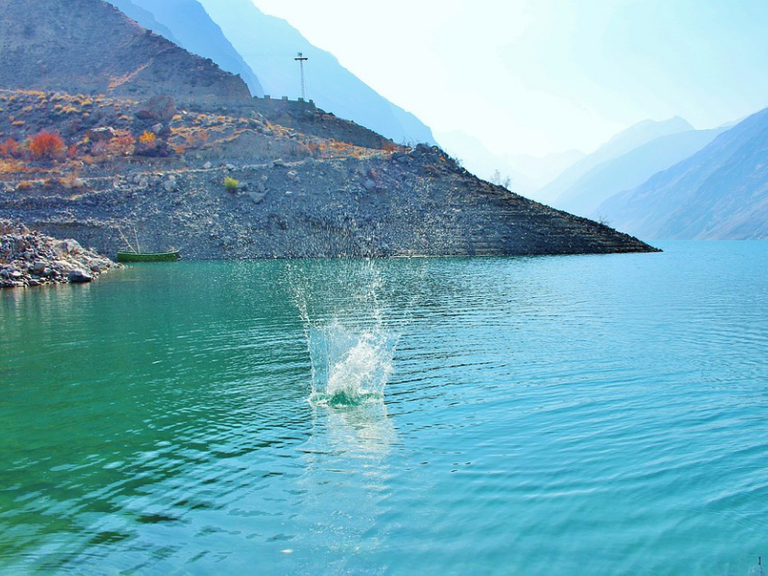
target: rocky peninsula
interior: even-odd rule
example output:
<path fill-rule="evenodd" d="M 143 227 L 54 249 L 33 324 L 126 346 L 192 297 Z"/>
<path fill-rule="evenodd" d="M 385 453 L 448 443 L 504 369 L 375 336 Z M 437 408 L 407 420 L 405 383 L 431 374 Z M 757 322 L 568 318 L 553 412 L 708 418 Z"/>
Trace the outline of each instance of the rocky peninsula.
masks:
<path fill-rule="evenodd" d="M 150 33 L 101 0 L 77 0 L 78 10 L 70 10 L 69 0 L 44 0 L 31 4 L 15 0 L 0 4 L 0 19 L 10 24 L 0 34 L 0 109 L 0 218 L 12 219 L 53 237 L 70 238 L 110 256 L 127 247 L 125 237 L 138 238 L 142 249 L 154 253 L 176 248 L 188 259 L 510 255 L 651 252 L 655 248 L 601 224 L 555 210 L 475 177 L 436 146 L 396 144 L 372 131 L 317 108 L 311 101 L 250 97 L 242 80 Z M 79 33 L 62 38 L 61 29 L 75 30 Z M 87 27 L 78 15 L 90 15 Z"/>
<path fill-rule="evenodd" d="M 30 287 L 63 283 L 85 283 L 90 282 L 101 274 L 119 265 L 93 251 L 84 249 L 77 241 L 71 239 L 59 240 L 28 229 L 25 225 L 5 220 L 0 220 L 0 288 Z"/>

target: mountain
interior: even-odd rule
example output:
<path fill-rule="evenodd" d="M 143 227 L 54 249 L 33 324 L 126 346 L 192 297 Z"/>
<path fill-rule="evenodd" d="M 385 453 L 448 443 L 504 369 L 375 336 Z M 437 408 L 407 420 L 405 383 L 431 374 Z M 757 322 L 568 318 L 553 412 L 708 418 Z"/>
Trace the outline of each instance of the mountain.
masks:
<path fill-rule="evenodd" d="M 127 16 L 141 25 L 145 29 L 150 30 L 164 37 L 178 46 L 180 42 L 174 37 L 172 32 L 165 26 L 156 20 L 153 14 L 149 11 L 136 5 L 130 0 L 104 0 L 116 7 Z"/>
<path fill-rule="evenodd" d="M 636 188 L 612 197 L 603 203 L 598 210 L 610 216 L 612 223 L 624 230 L 653 239 L 768 239 L 768 119 L 768 108 L 753 115 L 717 137 L 714 141 L 689 158 L 654 176 Z"/>
<path fill-rule="evenodd" d="M 112 254 L 125 245 L 125 231 L 132 230 L 145 251 L 163 251 L 172 244 L 190 259 L 617 253 L 655 251 L 652 247 L 604 225 L 532 202 L 499 186 L 479 180 L 435 146 L 400 147 L 368 129 L 318 109 L 314 103 L 252 97 L 242 79 L 144 29 L 113 6 L 99 0 L 0 0 L 0 92 L 0 130 L 4 139 L 0 151 L 3 173 L 0 183 L 0 218 L 19 220 L 50 235 L 66 237 Z M 182 99 L 186 105 L 177 109 L 172 98 Z"/>
<path fill-rule="evenodd" d="M 254 96 L 263 96 L 264 92 L 256 75 L 224 35 L 220 28 L 211 19 L 201 4 L 195 0 L 107 0 L 145 28 L 155 32 L 190 52 L 212 60 L 224 70 L 240 76 L 245 82 Z"/>
<path fill-rule="evenodd" d="M 161 36 L 149 33 L 114 7 L 99 0 L 0 0 L 0 88 L 146 97 L 155 94 L 168 94 L 180 101 L 211 102 L 240 102 L 250 99 L 248 88 L 240 79 L 224 72 L 211 62 L 190 54 Z"/>
<path fill-rule="evenodd" d="M 655 174 L 672 166 L 692 155 L 714 140 L 724 129 L 690 130 L 657 138 L 624 154 L 595 166 L 580 178 L 557 198 L 555 203 L 557 207 L 582 216 L 592 216 L 600 204 L 613 195 L 638 186 Z M 606 217 L 610 219 L 610 214 L 599 214 L 601 218 Z"/>
<path fill-rule="evenodd" d="M 306 64 L 307 97 L 313 99 L 322 109 L 365 126 L 397 142 L 424 143 L 434 144 L 434 138 L 429 128 L 410 113 L 388 101 L 343 67 L 333 55 L 312 45 L 294 28 L 284 20 L 264 14 L 248 0 L 200 0 L 210 16 L 221 28 L 233 45 L 257 74 L 266 94 L 277 98 L 285 96 L 295 99 L 301 94 L 299 66 L 294 60 L 298 52 L 309 58 Z"/>
<path fill-rule="evenodd" d="M 553 181 L 541 189 L 539 196 L 545 201 L 559 207 L 558 198 L 578 182 L 577 181 L 598 165 L 616 158 L 657 138 L 668 135 L 693 130 L 692 126 L 686 121 L 678 116 L 663 122 L 658 122 L 647 120 L 634 125 L 615 136 L 593 153 L 588 155 L 567 169 Z"/>

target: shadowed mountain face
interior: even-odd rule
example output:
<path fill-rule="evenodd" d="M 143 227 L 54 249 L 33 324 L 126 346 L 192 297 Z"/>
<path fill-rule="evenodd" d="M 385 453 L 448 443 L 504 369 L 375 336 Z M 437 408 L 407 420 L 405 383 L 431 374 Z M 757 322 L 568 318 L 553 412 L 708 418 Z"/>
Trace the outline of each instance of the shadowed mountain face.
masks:
<path fill-rule="evenodd" d="M 716 136 L 724 131 L 722 128 L 712 130 L 692 130 L 660 137 L 618 157 L 600 164 L 589 171 L 558 197 L 556 201 L 557 207 L 582 216 L 592 216 L 600 205 L 613 195 L 638 186 L 657 173 L 664 170 L 689 157 L 714 140 Z M 607 213 L 599 216 L 611 218 Z"/>
<path fill-rule="evenodd" d="M 558 198 L 594 168 L 605 162 L 612 160 L 657 138 L 668 135 L 693 130 L 692 126 L 682 118 L 676 117 L 664 122 L 644 121 L 633 126 L 615 136 L 593 153 L 588 155 L 567 169 L 552 182 L 540 190 L 539 195 L 543 200 L 559 207 Z"/>
<path fill-rule="evenodd" d="M 306 63 L 307 97 L 313 99 L 319 107 L 340 117 L 354 121 L 398 142 L 422 142 L 435 144 L 431 130 L 414 116 L 388 101 L 339 64 L 334 56 L 313 46 L 294 28 L 284 20 L 263 14 L 248 0 L 200 0 L 203 6 L 257 75 L 266 94 L 276 97 L 287 96 L 294 99 L 301 95 L 299 65 L 293 60 L 300 51 L 310 60 Z M 156 0 L 142 0 L 146 7 Z"/>
<path fill-rule="evenodd" d="M 203 7 L 195 0 L 107 0 L 135 20 L 143 27 L 158 33 L 191 53 L 211 59 L 224 70 L 239 75 L 246 82 L 253 96 L 263 96 L 264 92 L 258 78 L 225 36 L 217 24 L 213 22 Z"/>
<path fill-rule="evenodd" d="M 247 86 L 238 78 L 222 71 L 213 63 L 190 54 L 162 37 L 149 33 L 112 6 L 100 0 L 0 0 L 0 87 L 7 88 L 145 97 L 154 94 L 168 94 L 180 101 L 211 102 L 235 102 L 250 98 Z"/>
<path fill-rule="evenodd" d="M 609 214 L 613 225 L 650 239 L 768 239 L 768 113 L 767 109 L 750 117 L 716 138 L 713 142 L 689 158 L 656 175 L 638 187 L 613 197 L 603 203 L 599 209 L 602 213 Z"/>

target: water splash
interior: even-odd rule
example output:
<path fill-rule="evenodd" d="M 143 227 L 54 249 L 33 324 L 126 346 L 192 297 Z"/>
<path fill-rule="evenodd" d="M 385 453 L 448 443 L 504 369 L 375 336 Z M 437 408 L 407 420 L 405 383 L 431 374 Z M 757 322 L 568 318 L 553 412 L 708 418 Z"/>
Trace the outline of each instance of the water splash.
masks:
<path fill-rule="evenodd" d="M 382 402 L 384 395 L 384 390 L 393 367 L 394 339 L 380 326 L 372 328 L 348 328 L 341 325 L 337 320 L 328 326 L 319 328 L 309 327 L 309 347 L 313 370 L 310 400 L 313 404 L 335 407 L 348 406 L 356 406 L 371 402 Z"/>
<path fill-rule="evenodd" d="M 385 388 L 393 368 L 393 358 L 397 336 L 386 324 L 385 304 L 388 300 L 384 286 L 384 277 L 380 266 L 369 260 L 336 263 L 336 267 L 326 270 L 323 262 L 310 262 L 298 264 L 288 269 L 288 278 L 296 306 L 302 318 L 312 369 L 311 389 L 309 400 L 314 406 L 347 407 L 383 401 Z"/>

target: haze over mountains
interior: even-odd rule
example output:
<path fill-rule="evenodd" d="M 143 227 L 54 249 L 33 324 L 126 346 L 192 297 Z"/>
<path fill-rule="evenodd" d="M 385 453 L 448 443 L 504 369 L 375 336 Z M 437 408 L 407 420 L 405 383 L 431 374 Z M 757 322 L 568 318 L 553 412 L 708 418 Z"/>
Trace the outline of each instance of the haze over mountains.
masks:
<path fill-rule="evenodd" d="M 323 109 L 361 124 L 398 142 L 435 144 L 431 130 L 413 115 L 388 101 L 339 64 L 335 56 L 314 46 L 286 21 L 264 14 L 248 0 L 200 0 L 210 16 L 222 29 L 233 44 L 258 75 L 266 93 L 276 97 L 286 95 L 293 99 L 300 95 L 300 78 L 298 66 L 294 59 L 299 51 L 310 60 L 306 63 L 307 95 Z"/>
<path fill-rule="evenodd" d="M 655 139 L 666 135 L 678 133 L 694 129 L 689 123 L 680 117 L 675 117 L 667 121 L 659 122 L 647 120 L 634 125 L 616 135 L 594 152 L 588 155 L 565 170 L 557 178 L 541 189 L 539 196 L 543 201 L 553 203 L 580 179 L 596 167 L 635 149 Z"/>
<path fill-rule="evenodd" d="M 604 215 L 595 213 L 600 204 L 615 194 L 636 187 L 658 172 L 662 171 L 687 158 L 711 142 L 724 129 L 698 130 L 690 130 L 659 137 L 617 157 L 599 164 L 588 171 L 552 202 L 557 207 L 579 215 L 592 217 Z"/>
<path fill-rule="evenodd" d="M 583 158 L 585 153 L 575 150 L 543 157 L 536 157 L 529 155 L 502 155 L 493 153 L 476 138 L 463 132 L 456 131 L 435 134 L 439 143 L 448 152 L 461 160 L 464 166 L 480 177 L 491 180 L 498 176 L 502 181 L 509 179 L 509 188 L 528 197 L 540 200 L 539 190 L 557 177 L 566 169 Z"/>
<path fill-rule="evenodd" d="M 654 176 L 636 188 L 615 196 L 605 201 L 599 208 L 616 227 L 653 239 L 768 239 L 768 108 L 753 115 L 717 137 L 714 141 L 689 158 Z"/>

